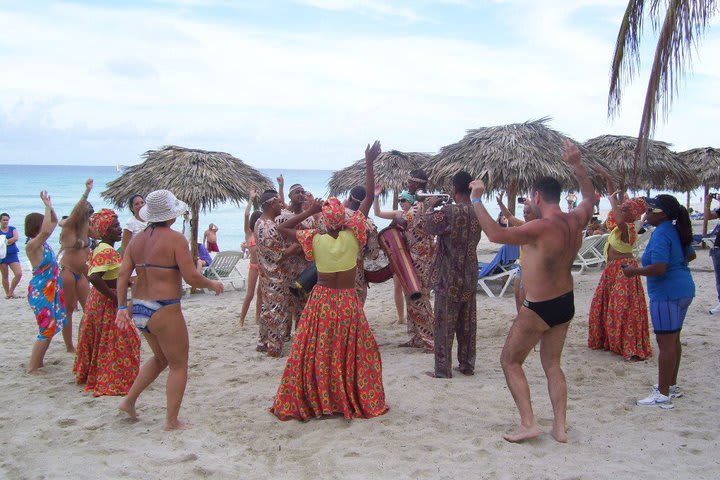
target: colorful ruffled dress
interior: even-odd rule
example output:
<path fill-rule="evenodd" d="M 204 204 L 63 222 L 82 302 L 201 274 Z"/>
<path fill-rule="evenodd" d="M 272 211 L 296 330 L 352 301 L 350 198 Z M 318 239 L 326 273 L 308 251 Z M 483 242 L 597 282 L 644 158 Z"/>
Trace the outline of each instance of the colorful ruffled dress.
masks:
<path fill-rule="evenodd" d="M 354 289 L 331 289 L 317 284 L 313 289 L 298 325 L 282 379 L 271 411 L 281 420 L 297 419 L 302 420 L 340 413 L 346 418 L 370 418 L 384 414 L 387 410 L 382 379 L 382 365 L 378 347 Z M 340 257 L 344 263 L 339 271 L 345 271 L 355 266 L 358 252 L 367 240 L 363 213 L 356 212 L 336 238 L 326 234 L 319 234 L 317 230 L 300 230 L 296 234 L 309 261 L 315 260 L 319 272 L 328 272 L 328 265 L 337 264 Z"/>
<path fill-rule="evenodd" d="M 637 267 L 637 260 L 633 258 L 621 258 L 607 262 L 591 303 L 589 318 L 588 347 L 594 349 L 604 349 L 621 355 L 626 359 L 636 358 L 644 360 L 652 356 L 652 349 L 650 341 L 648 313 L 644 290 L 640 276 L 629 278 L 623 274 L 622 264 Z M 619 228 L 610 215 L 607 222 L 613 227 L 607 242 L 605 256 L 610 246 L 621 253 L 631 253 L 638 236 L 632 223 L 626 224 L 630 243 L 622 242 Z M 644 207 L 637 206 L 637 210 L 644 210 Z"/>
<path fill-rule="evenodd" d="M 86 303 L 86 311 L 81 322 L 75 362 L 73 369 L 78 384 L 86 384 L 85 391 L 92 391 L 94 396 L 113 395 L 125 395 L 132 385 L 139 371 L 140 357 L 140 339 L 135 329 L 120 329 L 115 324 L 117 306 L 114 301 L 101 293 L 96 288 L 91 288 Z M 89 275 L 103 271 L 103 280 L 117 279 L 121 261 L 119 253 L 111 246 L 105 243 L 101 243 L 93 252 L 90 262 Z"/>

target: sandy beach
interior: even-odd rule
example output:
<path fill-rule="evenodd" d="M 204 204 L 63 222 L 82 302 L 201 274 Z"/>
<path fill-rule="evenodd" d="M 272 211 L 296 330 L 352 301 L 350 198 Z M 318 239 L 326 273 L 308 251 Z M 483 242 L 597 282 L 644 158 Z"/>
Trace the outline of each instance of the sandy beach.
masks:
<path fill-rule="evenodd" d="M 601 273 L 595 271 L 576 277 L 576 313 L 567 340 L 563 362 L 569 385 L 568 445 L 557 444 L 548 434 L 522 445 L 506 443 L 500 435 L 514 427 L 519 419 L 499 364 L 499 354 L 515 311 L 511 291 L 501 300 L 477 294 L 478 322 L 476 376 L 439 380 L 424 375 L 433 368 L 433 355 L 395 346 L 406 339 L 405 325 L 397 325 L 391 282 L 371 287 L 365 311 L 381 349 L 385 389 L 390 411 L 379 419 L 346 421 L 340 418 L 306 422 L 281 422 L 268 412 L 286 361 L 254 352 L 257 329 L 251 314 L 245 328 L 237 328 L 237 316 L 246 291 L 229 291 L 218 297 L 205 293 L 183 298 L 183 307 L 190 333 L 190 376 L 180 418 L 194 425 L 190 431 L 163 433 L 165 374 L 138 399 L 139 421 L 133 421 L 117 410 L 119 397 L 94 397 L 75 384 L 71 370 L 74 356 L 66 353 L 61 338 L 56 336 L 46 356 L 44 375 L 37 377 L 24 373 L 37 328 L 27 301 L 0 299 L 3 315 L 0 350 L 5 370 L 0 380 L 0 443 L 3 453 L 0 477 L 12 479 L 37 478 L 234 478 L 284 478 L 295 479 L 336 478 L 485 478 L 612 479 L 656 477 L 706 479 L 717 478 L 720 471 L 720 397 L 716 390 L 720 361 L 720 319 L 706 312 L 717 303 L 712 266 L 706 250 L 698 250 L 698 259 L 691 264 L 697 292 L 682 333 L 683 355 L 680 376 L 685 396 L 676 400 L 674 410 L 636 407 L 634 401 L 647 395 L 657 376 L 657 359 L 630 363 L 619 356 L 586 348 L 588 308 Z M 530 354 L 526 366 L 536 413 L 542 427 L 549 429 L 552 413 L 537 352 Z M 481 259 L 489 260 L 498 246 L 482 241 Z M 26 270 L 19 292 L 25 292 L 31 274 Z M 150 352 L 143 342 L 142 361 Z"/>

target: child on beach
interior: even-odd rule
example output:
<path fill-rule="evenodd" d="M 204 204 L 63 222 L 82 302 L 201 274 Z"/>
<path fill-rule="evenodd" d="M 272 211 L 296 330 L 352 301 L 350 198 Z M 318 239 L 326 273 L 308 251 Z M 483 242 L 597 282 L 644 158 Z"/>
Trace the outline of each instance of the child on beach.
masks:
<path fill-rule="evenodd" d="M 30 239 L 26 246 L 26 254 L 33 269 L 33 275 L 28 288 L 28 302 L 32 308 L 36 317 L 39 329 L 37 339 L 33 347 L 27 372 L 31 374 L 39 374 L 38 369 L 42 367 L 44 356 L 54 335 L 61 331 L 66 322 L 66 312 L 59 269 L 53 250 L 46 242 L 56 227 L 58 220 L 52 206 L 51 200 L 46 191 L 41 191 L 40 196 L 45 206 L 45 214 L 33 213 L 26 216 L 25 223 L 25 235 Z"/>

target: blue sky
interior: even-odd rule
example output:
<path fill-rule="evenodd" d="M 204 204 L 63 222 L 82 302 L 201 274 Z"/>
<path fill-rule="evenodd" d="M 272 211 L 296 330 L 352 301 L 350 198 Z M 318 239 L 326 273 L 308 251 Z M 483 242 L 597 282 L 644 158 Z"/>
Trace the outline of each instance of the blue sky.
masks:
<path fill-rule="evenodd" d="M 0 1 L 0 163 L 115 165 L 138 163 L 142 152 L 168 144 L 228 152 L 259 168 L 338 168 L 361 157 L 365 143 L 379 137 L 386 149 L 433 152 L 460 139 L 468 129 L 551 116 L 553 127 L 581 141 L 605 133 L 636 135 L 646 81 L 646 70 L 626 89 L 621 114 L 611 122 L 606 115 L 608 71 L 618 26 L 626 4 L 623 0 L 265 0 L 171 0 L 108 2 Z M 716 126 L 719 103 L 720 65 L 710 60 L 720 58 L 720 31 L 717 17 L 699 50 L 670 115 L 657 129 L 656 138 L 673 143 L 678 150 L 699 146 L 719 146 Z M 654 38 L 648 35 L 643 65 L 649 68 Z"/>

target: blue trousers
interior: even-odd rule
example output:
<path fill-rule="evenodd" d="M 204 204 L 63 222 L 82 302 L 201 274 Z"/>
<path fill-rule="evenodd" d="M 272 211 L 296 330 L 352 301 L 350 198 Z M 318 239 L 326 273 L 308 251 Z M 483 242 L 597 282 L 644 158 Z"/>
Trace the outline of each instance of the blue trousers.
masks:
<path fill-rule="evenodd" d="M 710 256 L 711 256 L 715 273 L 716 288 L 718 296 L 718 300 L 720 303 L 720 247 L 713 247 L 710 251 Z"/>

